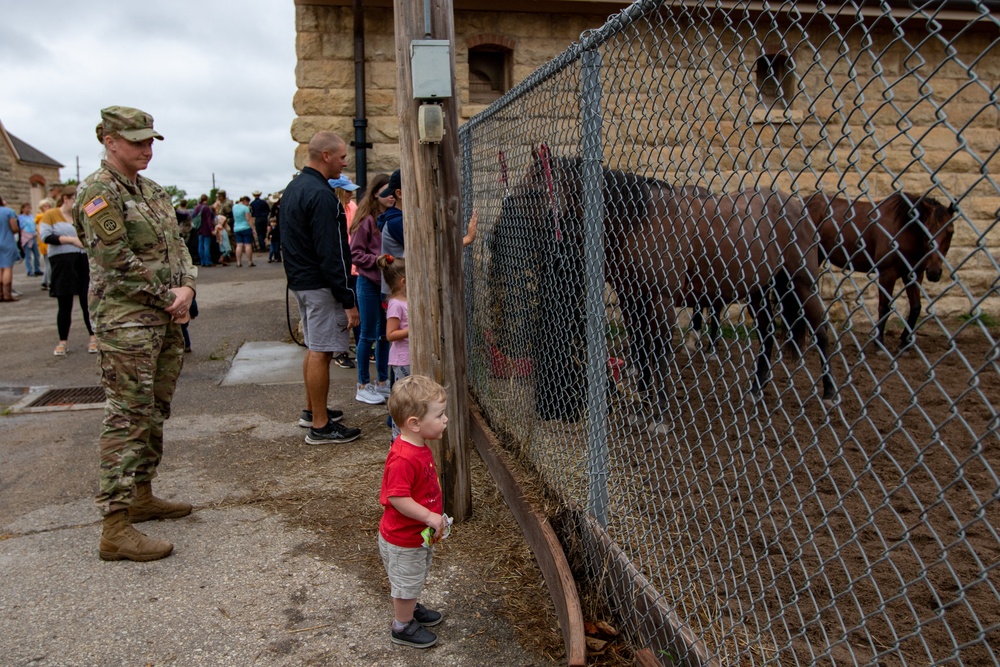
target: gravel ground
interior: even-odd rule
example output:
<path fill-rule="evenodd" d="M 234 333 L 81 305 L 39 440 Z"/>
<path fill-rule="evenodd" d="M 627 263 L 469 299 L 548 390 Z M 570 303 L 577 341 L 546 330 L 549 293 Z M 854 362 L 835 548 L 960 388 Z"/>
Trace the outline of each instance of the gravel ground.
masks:
<path fill-rule="evenodd" d="M 387 638 L 391 614 L 387 587 L 374 544 L 378 480 L 389 437 L 382 410 L 353 401 L 355 371 L 332 367 L 331 405 L 346 410 L 345 423 L 361 426 L 366 434 L 356 443 L 334 447 L 308 447 L 295 421 L 302 402 L 302 384 L 220 386 L 239 347 L 246 341 L 287 341 L 282 266 L 263 262 L 254 268 L 202 268 L 198 298 L 201 316 L 191 324 L 194 354 L 188 355 L 166 431 L 166 454 L 155 485 L 158 495 L 195 502 L 196 512 L 181 520 L 141 524 L 142 531 L 175 543 L 174 555 L 154 563 L 104 562 L 96 557 L 101 520 L 91 500 L 96 489 L 96 440 L 102 416 L 100 409 L 12 415 L 8 409 L 32 386 L 73 387 L 99 384 L 96 356 L 86 354 L 86 333 L 76 312 L 67 358 L 54 358 L 56 303 L 16 266 L 15 288 L 25 294 L 20 302 L 0 304 L 0 332 L 4 341 L 0 391 L 0 569 L 5 579 L 0 597 L 0 665 L 76 666 L 251 665 L 560 665 L 559 631 L 529 550 L 520 547 L 504 557 L 518 559 L 519 580 L 497 584 L 495 552 L 475 545 L 502 509 L 475 513 L 438 552 L 423 602 L 446 613 L 438 646 L 424 652 L 392 645 Z M 487 477 L 479 475 L 478 502 L 499 503 Z M 533 609 L 541 618 L 526 627 L 510 609 Z"/>

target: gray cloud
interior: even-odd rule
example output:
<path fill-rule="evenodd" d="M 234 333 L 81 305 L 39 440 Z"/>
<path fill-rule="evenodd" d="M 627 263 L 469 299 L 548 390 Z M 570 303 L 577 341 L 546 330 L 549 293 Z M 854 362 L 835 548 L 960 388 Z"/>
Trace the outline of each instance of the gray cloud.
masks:
<path fill-rule="evenodd" d="M 4 74 L 4 92 L 0 106 L 0 117 L 8 131 L 66 165 L 61 177 L 75 179 L 77 157 L 84 177 L 98 167 L 101 151 L 94 132 L 101 108 L 114 104 L 138 107 L 152 114 L 165 141 L 155 143 L 153 160 L 144 174 L 163 185 L 176 185 L 192 196 L 210 191 L 213 179 L 231 194 L 248 194 L 255 189 L 270 192 L 284 188 L 293 173 L 292 100 L 295 90 L 295 6 L 291 0 L 176 0 L 166 1 L 102 0 L 99 18 L 90 4 L 74 0 L 0 0 L 5 27 L 0 42 L 0 69 Z"/>

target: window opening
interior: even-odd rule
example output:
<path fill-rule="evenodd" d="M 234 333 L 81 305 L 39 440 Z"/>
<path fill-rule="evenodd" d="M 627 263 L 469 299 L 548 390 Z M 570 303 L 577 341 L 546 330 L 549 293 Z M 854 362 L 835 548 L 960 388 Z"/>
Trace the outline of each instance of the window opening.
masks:
<path fill-rule="evenodd" d="M 509 52 L 495 46 L 481 46 L 470 49 L 468 58 L 469 74 L 469 102 L 473 104 L 488 104 L 500 98 L 509 88 Z"/>

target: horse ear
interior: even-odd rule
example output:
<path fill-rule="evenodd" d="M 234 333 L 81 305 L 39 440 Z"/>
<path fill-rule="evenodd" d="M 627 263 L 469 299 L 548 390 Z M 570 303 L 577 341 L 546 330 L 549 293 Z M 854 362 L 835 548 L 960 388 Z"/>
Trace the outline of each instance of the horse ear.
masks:
<path fill-rule="evenodd" d="M 531 150 L 532 161 L 537 161 L 539 158 L 539 153 L 535 145 L 533 144 L 532 143 Z"/>
<path fill-rule="evenodd" d="M 948 208 L 947 211 L 949 215 L 949 216 L 953 216 L 957 214 L 958 210 L 955 202 L 952 202 Z"/>

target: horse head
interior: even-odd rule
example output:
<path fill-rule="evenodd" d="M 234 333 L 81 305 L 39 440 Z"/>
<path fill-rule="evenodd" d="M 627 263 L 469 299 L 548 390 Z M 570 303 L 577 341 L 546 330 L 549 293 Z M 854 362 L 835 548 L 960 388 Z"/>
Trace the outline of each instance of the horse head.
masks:
<path fill-rule="evenodd" d="M 533 191 L 543 193 L 548 199 L 547 207 L 559 237 L 563 231 L 577 229 L 583 219 L 585 163 L 581 157 L 554 156 L 547 144 L 543 143 L 531 148 L 532 161 L 529 168 L 516 191 Z M 645 224 L 647 211 L 651 198 L 651 186 L 659 183 L 655 179 L 599 166 L 602 175 L 603 199 L 602 217 L 607 231 L 612 238 L 636 225 Z M 692 187 L 698 195 L 704 196 L 702 188 Z"/>
<path fill-rule="evenodd" d="M 938 282 L 941 278 L 943 273 L 945 256 L 949 250 L 954 233 L 954 224 L 953 219 L 956 212 L 956 205 L 945 206 L 930 196 L 922 196 L 906 195 L 914 202 L 916 211 L 922 225 L 921 230 L 926 237 L 922 249 L 924 258 L 920 264 L 930 282 Z"/>

